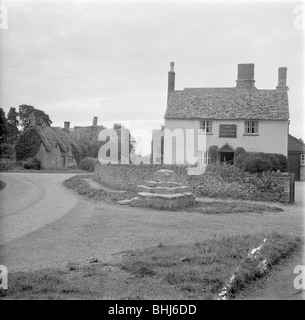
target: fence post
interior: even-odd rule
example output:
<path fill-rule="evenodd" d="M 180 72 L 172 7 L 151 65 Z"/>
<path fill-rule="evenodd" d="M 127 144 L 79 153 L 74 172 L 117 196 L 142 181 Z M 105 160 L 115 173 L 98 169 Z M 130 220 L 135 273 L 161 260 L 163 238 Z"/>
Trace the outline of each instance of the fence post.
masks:
<path fill-rule="evenodd" d="M 296 174 L 292 173 L 290 175 L 290 186 L 289 199 L 289 203 L 291 203 L 291 204 L 295 202 L 295 175 Z"/>

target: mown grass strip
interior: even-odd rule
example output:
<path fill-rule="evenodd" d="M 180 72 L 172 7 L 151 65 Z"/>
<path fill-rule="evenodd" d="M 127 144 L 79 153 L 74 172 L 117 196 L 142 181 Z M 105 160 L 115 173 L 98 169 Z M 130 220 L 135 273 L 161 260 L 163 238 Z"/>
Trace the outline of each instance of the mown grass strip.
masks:
<path fill-rule="evenodd" d="M 254 248 L 261 243 L 265 236 L 264 234 L 252 235 L 246 235 L 213 239 L 191 245 L 169 246 L 160 246 L 130 253 L 121 263 L 121 268 L 137 277 L 157 277 L 171 285 L 175 286 L 184 292 L 186 298 L 205 299 L 214 299 L 221 290 L 232 275 L 240 263 L 243 262 L 235 279 L 234 283 L 230 289 L 229 295 L 233 297 L 235 293 L 243 289 L 249 284 L 264 275 L 260 271 L 257 265 L 265 259 L 267 260 L 267 266 L 269 270 L 282 259 L 289 255 L 303 243 L 300 238 L 283 235 L 275 233 L 271 233 L 268 237 L 268 241 L 261 251 L 260 255 L 256 261 L 245 260 L 250 249 Z"/>

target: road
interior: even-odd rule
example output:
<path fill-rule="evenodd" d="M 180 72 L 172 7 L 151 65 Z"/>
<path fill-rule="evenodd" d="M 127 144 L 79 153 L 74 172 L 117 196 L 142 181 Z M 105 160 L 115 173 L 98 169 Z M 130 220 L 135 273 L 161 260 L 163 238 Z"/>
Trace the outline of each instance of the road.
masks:
<path fill-rule="evenodd" d="M 63 186 L 62 182 L 75 174 L 54 174 L 26 173 L 1 173 L 1 180 L 5 182 L 7 186 L 0 192 L 0 245 L 17 238 L 22 237 L 51 223 L 67 213 L 76 206 L 79 200 Z"/>

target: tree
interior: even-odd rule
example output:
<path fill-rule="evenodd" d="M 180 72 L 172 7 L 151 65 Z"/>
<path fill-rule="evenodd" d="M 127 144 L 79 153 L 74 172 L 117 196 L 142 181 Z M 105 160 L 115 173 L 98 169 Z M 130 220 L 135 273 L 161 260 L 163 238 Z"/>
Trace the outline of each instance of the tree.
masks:
<path fill-rule="evenodd" d="M 4 110 L 1 107 L 0 109 L 0 142 L 3 143 L 7 141 L 8 127 L 7 121 Z"/>
<path fill-rule="evenodd" d="M 18 137 L 19 132 L 18 125 L 19 127 L 18 113 L 14 107 L 11 107 L 7 115 L 8 133 L 8 142 L 14 144 L 16 141 Z"/>
<path fill-rule="evenodd" d="M 49 117 L 44 111 L 37 109 L 32 106 L 23 104 L 19 106 L 19 116 L 21 124 L 21 126 L 25 129 L 27 129 L 30 125 L 31 118 L 32 114 L 36 117 L 35 118 L 36 125 L 49 126 L 53 123 L 52 122 Z"/>
<path fill-rule="evenodd" d="M 90 157 L 97 158 L 98 156 L 98 152 L 101 146 L 102 146 L 102 142 L 98 140 L 98 135 L 100 130 L 104 129 L 103 125 L 98 127 L 84 127 L 74 128 L 71 133 L 71 137 L 77 142 L 80 147 L 81 151 L 81 157 L 83 158 Z"/>

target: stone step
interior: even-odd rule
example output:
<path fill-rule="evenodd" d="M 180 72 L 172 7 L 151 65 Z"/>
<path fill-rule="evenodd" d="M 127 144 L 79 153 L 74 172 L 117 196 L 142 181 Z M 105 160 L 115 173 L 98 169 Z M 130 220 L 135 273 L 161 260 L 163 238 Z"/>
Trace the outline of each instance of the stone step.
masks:
<path fill-rule="evenodd" d="M 131 204 L 131 200 L 121 200 L 117 202 L 119 205 L 130 205 Z"/>
<path fill-rule="evenodd" d="M 166 194 L 171 194 L 180 193 L 191 192 L 191 188 L 187 186 L 181 186 L 177 187 L 172 187 L 174 188 L 166 187 L 159 187 L 151 188 L 151 192 L 153 193 Z"/>
<path fill-rule="evenodd" d="M 176 175 L 172 170 L 162 169 L 155 172 L 154 176 L 154 180 L 158 182 L 175 182 L 176 180 Z"/>
<path fill-rule="evenodd" d="M 145 192 L 149 193 L 152 192 L 153 188 L 154 187 L 150 187 L 143 185 L 138 185 L 137 188 L 137 192 Z"/>
<path fill-rule="evenodd" d="M 181 193 L 169 194 L 168 194 L 148 193 L 144 192 L 140 192 L 138 193 L 139 197 L 148 198 L 152 198 L 169 199 L 176 199 L 185 197 L 187 196 Z"/>
<path fill-rule="evenodd" d="M 148 181 L 146 181 L 144 182 L 145 186 L 150 187 L 174 187 L 183 186 L 183 184 L 181 183 L 171 181 L 167 182 Z"/>
<path fill-rule="evenodd" d="M 155 186 L 159 183 L 155 181 L 146 181 L 144 182 L 147 187 L 157 187 Z"/>

